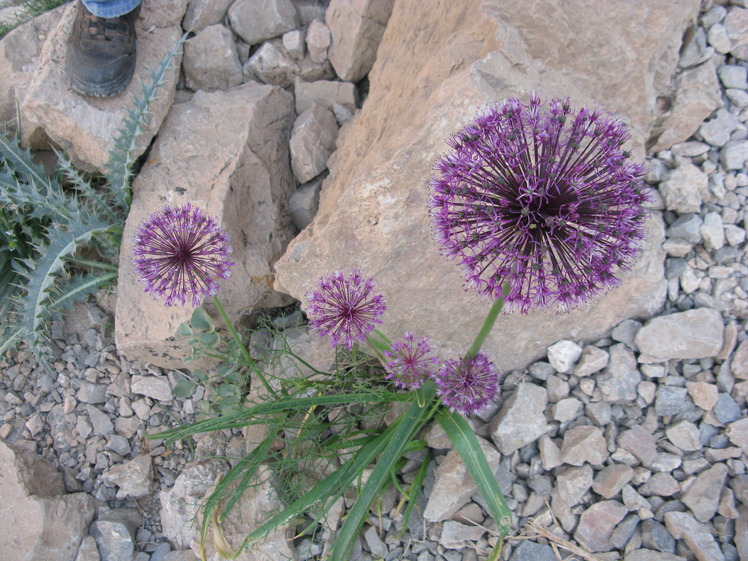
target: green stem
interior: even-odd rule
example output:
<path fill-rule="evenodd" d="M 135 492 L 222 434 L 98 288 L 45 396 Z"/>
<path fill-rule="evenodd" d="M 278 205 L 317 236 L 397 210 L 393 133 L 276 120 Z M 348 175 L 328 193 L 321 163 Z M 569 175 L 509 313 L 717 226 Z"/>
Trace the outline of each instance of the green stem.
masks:
<path fill-rule="evenodd" d="M 252 358 L 232 324 L 218 298 L 214 296 L 214 302 L 233 339 L 240 350 L 248 366 L 255 372 L 262 383 L 271 396 L 277 398 L 277 395 L 270 385 L 265 377 Z"/>
<path fill-rule="evenodd" d="M 466 355 L 465 354 L 465 359 L 470 359 L 475 357 L 478 353 L 494 325 L 504 305 L 504 298 L 508 291 L 508 284 L 505 284 L 501 296 L 495 300 L 483 324 Z"/>

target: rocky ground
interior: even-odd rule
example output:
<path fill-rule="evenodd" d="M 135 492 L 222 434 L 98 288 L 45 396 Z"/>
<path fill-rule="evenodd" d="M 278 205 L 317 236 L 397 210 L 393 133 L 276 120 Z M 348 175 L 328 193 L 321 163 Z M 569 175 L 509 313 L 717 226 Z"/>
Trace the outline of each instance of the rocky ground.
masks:
<path fill-rule="evenodd" d="M 516 534 L 505 545 L 501 558 L 513 561 L 553 561 L 565 558 L 638 561 L 748 561 L 748 417 L 748 256 L 746 249 L 748 181 L 748 90 L 746 57 L 735 54 L 731 23 L 748 13 L 743 3 L 705 3 L 692 39 L 681 55 L 681 68 L 715 67 L 720 81 L 715 94 L 723 104 L 687 140 L 677 142 L 649 155 L 647 180 L 658 194 L 653 208 L 664 213 L 667 295 L 663 308 L 648 321 L 623 320 L 606 337 L 590 342 L 562 340 L 548 347 L 545 359 L 507 374 L 501 391 L 507 400 L 471 419 L 515 517 Z M 189 397 L 176 397 L 173 389 L 187 371 L 167 370 L 121 357 L 114 346 L 112 298 L 103 296 L 52 325 L 55 356 L 49 372 L 21 348 L 0 360 L 0 439 L 0 470 L 28 481 L 13 488 L 25 500 L 32 500 L 29 451 L 49 460 L 62 479 L 47 495 L 71 498 L 63 511 L 86 537 L 71 558 L 80 561 L 193 561 L 191 521 L 195 505 L 222 466 L 241 453 L 245 436 L 239 431 L 197 439 L 195 448 L 179 444 L 169 449 L 145 435 L 194 419 L 200 406 L 212 399 L 201 386 Z M 277 38 L 264 42 L 236 12 L 207 25 L 207 7 L 230 2 L 190 2 L 190 26 L 200 31 L 185 50 L 180 96 L 189 97 L 190 90 L 222 90 L 252 78 L 295 91 L 297 117 L 289 151 L 298 189 L 291 204 L 298 230 L 313 218 L 321 180 L 340 125 L 347 121 L 366 93 L 366 81 L 351 69 L 362 61 L 331 61 L 324 3 L 296 2 L 301 17 Z M 496 541 L 491 520 L 457 456 L 436 427 L 424 436 L 437 457 L 404 535 L 395 493 L 389 491 L 363 531 L 353 558 L 422 561 L 484 560 Z M 323 536 L 299 538 L 283 552 L 299 559 L 318 558 L 326 549 Z M 284 558 L 273 543 L 249 555 L 247 560 Z M 689 84 L 695 99 L 708 88 L 697 80 Z M 319 91 L 298 79 L 313 77 Z M 319 102 L 304 106 L 305 95 Z M 300 342 L 311 346 L 303 330 Z"/>

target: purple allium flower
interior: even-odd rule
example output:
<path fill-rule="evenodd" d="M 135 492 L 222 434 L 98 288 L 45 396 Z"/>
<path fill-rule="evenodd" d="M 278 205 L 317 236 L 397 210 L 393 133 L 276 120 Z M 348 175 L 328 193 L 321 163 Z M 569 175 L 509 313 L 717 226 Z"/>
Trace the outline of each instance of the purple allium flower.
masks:
<path fill-rule="evenodd" d="M 230 277 L 230 267 L 235 265 L 227 259 L 231 249 L 228 235 L 221 230 L 215 218 L 206 215 L 202 209 L 188 205 L 180 207 L 167 206 L 144 221 L 135 235 L 133 253 L 137 272 L 145 286 L 145 291 L 163 299 L 167 307 L 179 303 L 184 306 L 189 298 L 191 306 L 199 306 L 204 296 L 217 294 L 219 288 L 217 280 Z"/>
<path fill-rule="evenodd" d="M 390 351 L 385 351 L 385 356 L 389 358 L 385 366 L 387 374 L 384 378 L 392 380 L 395 386 L 405 389 L 414 390 L 419 388 L 430 375 L 438 363 L 438 359 L 430 354 L 431 350 L 427 337 L 416 339 L 413 333 L 406 332 L 403 338 L 392 343 Z"/>
<path fill-rule="evenodd" d="M 479 352 L 474 358 L 453 359 L 444 361 L 432 376 L 437 386 L 438 395 L 442 397 L 443 403 L 452 409 L 465 415 L 476 413 L 482 409 L 495 398 L 499 390 L 500 375 L 486 353 Z"/>
<path fill-rule="evenodd" d="M 334 348 L 341 341 L 350 351 L 355 343 L 364 342 L 368 333 L 375 329 L 375 324 L 381 323 L 381 318 L 386 308 L 383 296 L 373 291 L 375 285 L 373 279 L 364 279 L 359 270 L 355 270 L 348 276 L 341 272 L 335 272 L 330 277 L 321 278 L 316 289 L 307 294 L 309 305 L 308 314 L 310 325 L 323 336 L 327 336 Z"/>
<path fill-rule="evenodd" d="M 629 161 L 630 155 L 621 148 L 629 136 L 625 126 L 609 114 L 582 109 L 572 114 L 568 100 L 552 100 L 549 110 L 542 110 L 541 100 L 533 94 L 527 106 L 517 99 L 508 99 L 486 110 L 447 142 L 453 149 L 436 162 L 431 184 L 430 212 L 437 240 L 449 258 L 460 258 L 467 285 L 498 299 L 505 283 L 509 283 L 506 308 L 518 308 L 524 313 L 536 307 L 553 306 L 564 309 L 578 305 L 620 283 L 616 275 L 634 264 L 646 234 L 644 223 L 648 198 L 643 186 L 644 166 Z"/>

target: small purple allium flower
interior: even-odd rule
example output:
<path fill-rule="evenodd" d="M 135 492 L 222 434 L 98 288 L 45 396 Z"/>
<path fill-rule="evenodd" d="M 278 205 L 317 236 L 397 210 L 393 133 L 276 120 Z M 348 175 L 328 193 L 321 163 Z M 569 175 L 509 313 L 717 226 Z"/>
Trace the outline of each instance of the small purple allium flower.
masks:
<path fill-rule="evenodd" d="M 500 376 L 493 364 L 485 353 L 480 352 L 473 358 L 452 359 L 444 361 L 432 377 L 437 385 L 438 394 L 442 397 L 443 403 L 455 411 L 467 415 L 474 414 L 482 409 L 495 398 L 499 390 Z"/>
<path fill-rule="evenodd" d="M 646 233 L 644 225 L 648 196 L 643 187 L 644 166 L 629 161 L 630 155 L 621 148 L 629 136 L 625 126 L 609 114 L 582 109 L 573 114 L 568 100 L 552 100 L 548 110 L 542 110 L 541 100 L 533 93 L 527 106 L 517 99 L 508 99 L 486 110 L 447 142 L 453 149 L 436 162 L 431 184 L 430 210 L 436 238 L 449 258 L 460 258 L 467 285 L 498 299 L 506 282 L 510 288 L 505 300 L 507 309 L 518 308 L 523 314 L 536 307 L 553 306 L 563 309 L 576 306 L 620 283 L 615 275 L 630 268 L 638 256 Z"/>
<path fill-rule="evenodd" d="M 384 297 L 373 291 L 375 285 L 373 279 L 364 279 L 359 270 L 355 270 L 348 276 L 342 272 L 335 272 L 331 276 L 320 279 L 317 289 L 306 295 L 309 301 L 308 314 L 310 325 L 323 336 L 328 336 L 333 348 L 341 341 L 350 351 L 355 343 L 365 342 L 367 334 L 375 330 L 375 324 L 381 323 L 381 318 L 386 308 Z"/>
<path fill-rule="evenodd" d="M 221 230 L 215 218 L 206 215 L 202 209 L 188 205 L 180 207 L 167 206 L 144 221 L 134 236 L 133 256 L 137 272 L 145 286 L 145 291 L 163 299 L 167 307 L 179 303 L 184 306 L 189 298 L 191 306 L 199 306 L 204 296 L 217 294 L 219 287 L 217 280 L 230 277 L 230 267 L 235 264 L 227 259 L 231 249 L 228 235 Z"/>
<path fill-rule="evenodd" d="M 430 375 L 438 363 L 438 359 L 430 354 L 431 350 L 427 337 L 416 339 L 413 333 L 406 332 L 403 338 L 392 343 L 390 351 L 385 351 L 385 356 L 389 358 L 385 366 L 387 374 L 385 378 L 393 381 L 394 385 L 403 389 L 415 390 L 419 388 Z"/>

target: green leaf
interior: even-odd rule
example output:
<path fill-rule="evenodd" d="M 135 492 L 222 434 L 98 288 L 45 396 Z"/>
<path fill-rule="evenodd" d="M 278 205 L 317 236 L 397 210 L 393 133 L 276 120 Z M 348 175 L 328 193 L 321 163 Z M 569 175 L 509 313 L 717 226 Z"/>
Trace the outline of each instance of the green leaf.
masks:
<path fill-rule="evenodd" d="M 192 380 L 185 378 L 180 378 L 176 383 L 173 389 L 174 396 L 180 399 L 185 399 L 189 397 L 193 394 L 195 388 L 195 384 Z"/>
<path fill-rule="evenodd" d="M 372 504 L 389 478 L 392 468 L 398 461 L 418 430 L 430 419 L 430 414 L 433 410 L 431 402 L 433 398 L 433 387 L 430 398 L 424 406 L 419 405 L 415 400 L 406 412 L 402 415 L 395 431 L 387 444 L 355 503 L 348 513 L 333 548 L 330 561 L 347 561 L 350 557 L 351 552 Z"/>
<path fill-rule="evenodd" d="M 178 331 L 181 336 L 186 337 L 191 337 L 193 333 L 190 327 L 187 323 L 184 322 L 179 325 Z"/>
<path fill-rule="evenodd" d="M 500 540 L 497 549 L 500 553 L 501 544 L 511 530 L 512 515 L 479 443 L 472 429 L 467 422 L 461 415 L 451 412 L 447 408 L 442 408 L 435 417 L 451 441 L 461 457 L 480 492 L 486 502 L 489 512 L 496 521 L 500 536 Z M 496 558 L 498 554 L 495 550 Z"/>
<path fill-rule="evenodd" d="M 202 308 L 198 307 L 193 311 L 190 322 L 191 326 L 195 329 L 205 332 L 211 332 L 215 330 L 215 324 L 209 314 Z"/>
<path fill-rule="evenodd" d="M 200 333 L 196 336 L 199 343 L 207 347 L 212 348 L 216 346 L 219 341 L 219 337 L 216 333 L 212 332 L 206 333 Z"/>

